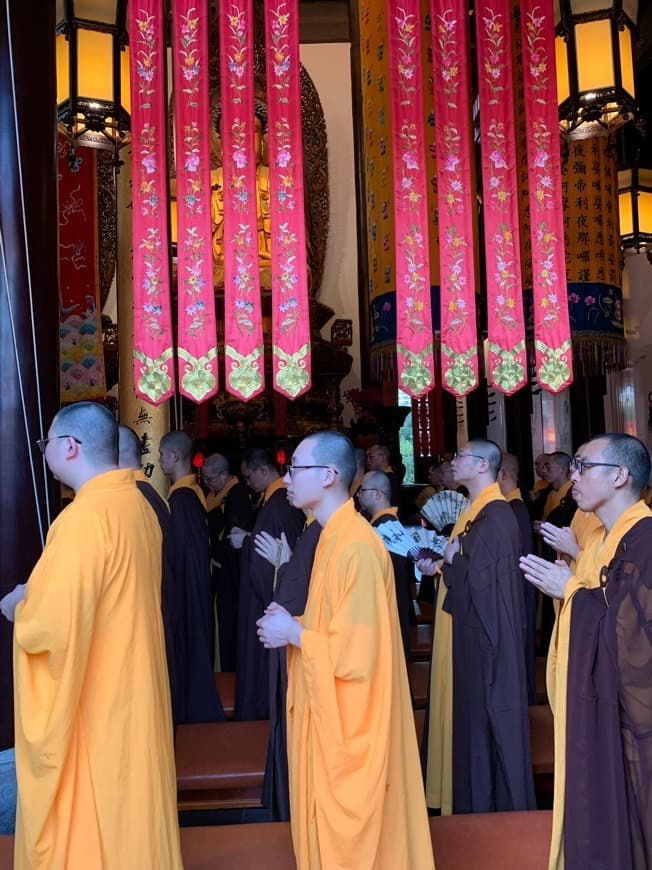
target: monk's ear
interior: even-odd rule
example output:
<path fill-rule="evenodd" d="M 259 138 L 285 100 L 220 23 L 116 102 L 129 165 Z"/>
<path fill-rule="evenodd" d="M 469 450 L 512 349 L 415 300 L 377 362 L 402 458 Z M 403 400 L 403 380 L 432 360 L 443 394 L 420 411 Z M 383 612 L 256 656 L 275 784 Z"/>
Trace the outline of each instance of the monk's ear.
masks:
<path fill-rule="evenodd" d="M 628 484 L 631 478 L 631 476 L 628 468 L 624 466 L 620 466 L 615 470 L 616 474 L 614 478 L 614 487 L 619 489 Z"/>

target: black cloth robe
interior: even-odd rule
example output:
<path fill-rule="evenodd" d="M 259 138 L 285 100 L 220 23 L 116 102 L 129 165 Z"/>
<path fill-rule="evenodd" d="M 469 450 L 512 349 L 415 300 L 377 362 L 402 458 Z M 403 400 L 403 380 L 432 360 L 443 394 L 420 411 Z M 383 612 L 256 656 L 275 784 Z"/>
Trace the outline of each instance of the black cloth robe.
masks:
<path fill-rule="evenodd" d="M 178 586 L 179 608 L 178 678 L 181 682 L 183 695 L 179 718 L 179 723 L 222 721 L 226 718 L 215 683 L 214 666 L 214 621 L 212 605 L 212 585 L 210 565 L 210 542 L 205 508 L 194 491 L 188 487 L 180 487 L 169 495 L 171 526 L 174 551 L 174 578 Z"/>
<path fill-rule="evenodd" d="M 254 523 L 255 513 L 251 498 L 251 491 L 245 484 L 237 483 L 229 491 L 219 506 L 208 512 L 208 520 L 211 543 L 213 566 L 212 570 L 213 592 L 217 614 L 221 670 L 226 671 L 236 671 L 236 662 L 237 616 L 240 576 L 241 551 L 232 547 L 228 537 L 231 531 L 235 527 L 250 531 Z"/>
<path fill-rule="evenodd" d="M 394 571 L 397 607 L 406 661 L 409 660 L 409 645 L 411 614 L 415 615 L 412 601 L 412 590 L 416 583 L 413 562 L 406 557 L 389 551 Z M 387 522 L 396 522 L 396 516 L 392 513 L 378 515 L 372 523 L 372 527 L 377 527 Z"/>
<path fill-rule="evenodd" d="M 652 519 L 646 518 L 637 522 L 621 540 L 608 570 L 605 588 L 581 589 L 574 596 L 572 604 L 568 673 L 564 837 L 565 870 L 648 870 L 652 865 L 652 558 Z"/>
<path fill-rule="evenodd" d="M 274 821 L 290 821 L 289 784 L 287 750 L 287 719 L 286 715 L 287 675 L 286 648 L 269 649 L 270 670 L 269 675 L 269 710 L 270 730 L 262 799 L 263 805 L 270 809 Z M 314 519 L 297 540 L 290 561 L 279 568 L 273 600 L 279 603 L 293 616 L 299 616 L 304 612 L 315 553 L 321 530 L 320 524 Z"/>
<path fill-rule="evenodd" d="M 509 502 L 496 500 L 486 506 L 460 536 L 461 550 L 443 570 L 443 581 L 448 591 L 442 607 L 453 616 L 453 813 L 467 813 L 532 809 L 536 807 L 531 760 L 525 666 L 525 622 L 521 572 L 519 568 L 520 542 L 517 522 Z"/>
<path fill-rule="evenodd" d="M 242 550 L 238 615 L 234 720 L 263 720 L 269 718 L 269 651 L 265 649 L 258 639 L 256 621 L 263 616 L 265 607 L 272 601 L 275 569 L 267 560 L 257 554 L 254 548 L 255 535 L 266 530 L 273 538 L 280 538 L 281 532 L 285 532 L 288 543 L 292 549 L 305 524 L 305 517 L 303 513 L 289 504 L 285 489 L 281 488 L 274 491 L 258 512 L 251 534 L 244 539 Z"/>
<path fill-rule="evenodd" d="M 182 598 L 179 593 L 180 587 L 175 583 L 174 572 L 174 555 L 170 511 L 167 503 L 149 482 L 137 480 L 136 485 L 156 514 L 162 533 L 162 568 L 161 605 L 171 697 L 171 702 L 174 725 L 178 723 L 183 711 L 184 686 L 179 674 L 181 651 L 181 628 Z"/>
<path fill-rule="evenodd" d="M 528 705 L 537 705 L 536 676 L 536 623 L 538 590 L 522 576 L 526 625 L 525 648 Z M 520 554 L 524 556 L 533 553 L 533 531 L 529 511 L 522 499 L 513 499 L 509 503 L 518 522 L 520 541 Z"/>

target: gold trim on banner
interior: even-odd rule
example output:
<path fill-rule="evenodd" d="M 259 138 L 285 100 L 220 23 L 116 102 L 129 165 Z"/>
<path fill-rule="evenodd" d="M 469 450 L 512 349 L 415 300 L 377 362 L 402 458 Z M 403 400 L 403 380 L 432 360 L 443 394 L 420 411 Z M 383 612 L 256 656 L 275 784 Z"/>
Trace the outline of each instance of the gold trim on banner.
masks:
<path fill-rule="evenodd" d="M 397 341 L 397 351 L 405 358 L 404 368 L 399 374 L 400 385 L 407 392 L 417 396 L 426 392 L 434 386 L 433 372 L 425 361 L 432 362 L 431 357 L 433 350 L 433 343 L 431 342 L 419 352 L 412 351 Z"/>
<path fill-rule="evenodd" d="M 141 350 L 134 349 L 134 358 L 142 364 L 142 369 L 137 381 L 138 389 L 143 396 L 156 405 L 161 399 L 172 387 L 172 379 L 165 365 L 169 360 L 173 358 L 174 352 L 172 348 L 166 348 L 160 356 L 155 359 L 148 358 Z"/>
<path fill-rule="evenodd" d="M 178 357 L 186 363 L 185 370 L 181 380 L 182 387 L 197 402 L 201 402 L 213 392 L 216 386 L 216 378 L 209 366 L 217 356 L 217 346 L 210 348 L 206 354 L 198 358 L 195 357 L 184 348 L 180 346 L 177 351 Z"/>
<path fill-rule="evenodd" d="M 248 398 L 262 386 L 262 376 L 259 369 L 259 360 L 263 354 L 263 346 L 258 346 L 247 355 L 241 355 L 234 348 L 226 346 L 224 354 L 234 362 L 233 366 L 227 374 L 227 382 L 230 388 L 246 398 Z"/>
<path fill-rule="evenodd" d="M 547 345 L 539 339 L 535 339 L 535 347 L 541 354 L 541 364 L 538 374 L 538 380 L 540 385 L 548 388 L 554 392 L 558 392 L 562 386 L 571 376 L 571 369 L 568 359 L 571 349 L 571 340 L 566 340 L 558 347 L 554 348 Z"/>
<path fill-rule="evenodd" d="M 512 350 L 504 348 L 490 340 L 488 344 L 489 349 L 495 356 L 497 361 L 492 371 L 492 375 L 495 385 L 508 394 L 512 393 L 527 375 L 525 368 L 519 360 L 519 356 L 525 351 L 525 340 L 521 340 Z"/>
<path fill-rule="evenodd" d="M 310 344 L 306 343 L 293 354 L 288 354 L 275 344 L 272 351 L 278 358 L 279 368 L 275 378 L 276 384 L 293 397 L 297 396 L 306 386 L 309 381 L 309 374 L 306 370 L 307 363 L 306 358 L 310 352 Z"/>

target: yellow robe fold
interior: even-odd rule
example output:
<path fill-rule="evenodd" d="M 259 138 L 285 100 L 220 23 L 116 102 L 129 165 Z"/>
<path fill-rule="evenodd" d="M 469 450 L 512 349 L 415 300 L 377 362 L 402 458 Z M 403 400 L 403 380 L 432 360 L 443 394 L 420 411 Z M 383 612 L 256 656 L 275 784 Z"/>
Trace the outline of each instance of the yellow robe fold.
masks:
<path fill-rule="evenodd" d="M 288 648 L 288 744 L 292 837 L 299 870 L 338 870 L 428 870 L 434 866 L 408 681 L 397 614 L 394 578 L 390 557 L 380 537 L 355 510 L 351 498 L 326 522 L 317 547 L 303 623 L 301 649 Z"/>
<path fill-rule="evenodd" d="M 18 798 L 14 867 L 18 870 L 175 870 L 182 867 L 178 834 L 171 714 L 161 611 L 161 532 L 156 516 L 138 490 L 131 470 L 115 470 L 98 475 L 80 488 L 73 502 L 60 514 L 49 531 L 46 546 L 27 583 L 25 601 L 16 610 L 14 648 L 16 751 Z"/>
<path fill-rule="evenodd" d="M 623 512 L 609 532 L 600 525 L 586 539 L 584 548 L 578 555 L 575 571 L 567 583 L 564 600 L 560 607 L 552 634 L 547 663 L 547 688 L 550 705 L 554 715 L 554 790 L 553 823 L 549 864 L 549 870 L 563 870 L 564 864 L 563 847 L 563 828 L 565 791 L 567 682 L 572 604 L 575 593 L 582 588 L 595 588 L 599 585 L 601 568 L 610 563 L 623 536 L 642 518 L 652 516 L 652 513 L 642 500 Z"/>
<path fill-rule="evenodd" d="M 452 751 L 453 739 L 453 680 L 452 657 L 452 616 L 442 609 L 445 594 L 437 592 L 430 688 L 430 714 L 428 734 L 426 777 L 426 800 L 429 807 L 440 809 L 442 815 L 452 815 L 453 793 L 452 775 L 453 765 Z M 504 500 L 497 482 L 482 490 L 465 511 L 460 514 L 448 540 L 453 541 L 465 528 L 468 522 L 472 522 L 486 505 L 495 500 Z"/>

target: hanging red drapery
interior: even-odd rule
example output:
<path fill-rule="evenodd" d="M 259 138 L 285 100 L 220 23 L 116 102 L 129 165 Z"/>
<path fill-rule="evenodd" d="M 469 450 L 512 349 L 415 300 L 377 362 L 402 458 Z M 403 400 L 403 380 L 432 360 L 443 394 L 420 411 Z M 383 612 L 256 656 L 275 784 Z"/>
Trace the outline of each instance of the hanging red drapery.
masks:
<path fill-rule="evenodd" d="M 430 295 L 430 273 L 428 237 L 427 180 L 423 131 L 423 102 L 419 0 L 403 0 L 399 6 L 395 0 L 387 0 L 389 31 L 393 158 L 396 269 L 396 303 L 397 319 L 396 338 L 398 383 L 403 390 L 416 399 L 434 386 L 433 334 Z"/>
<path fill-rule="evenodd" d="M 478 57 L 485 255 L 486 264 L 488 337 L 488 377 L 491 384 L 504 393 L 511 394 L 527 383 L 527 364 L 522 289 L 519 236 L 518 188 L 513 81 L 513 67 L 510 22 L 511 0 L 479 0 L 476 10 L 476 25 Z"/>
<path fill-rule="evenodd" d="M 539 0 L 521 0 L 526 125 L 528 130 L 527 145 L 531 245 L 532 253 L 534 329 L 537 379 L 541 386 L 553 392 L 559 392 L 572 382 L 572 360 L 570 327 L 566 294 L 566 277 L 561 170 L 555 67 L 555 35 L 552 3 L 541 4 Z"/>
<path fill-rule="evenodd" d="M 298 0 L 269 0 L 265 5 L 266 67 L 268 101 L 272 246 L 272 340 L 274 389 L 292 399 L 307 391 L 311 384 L 311 356 L 307 270 L 300 87 Z"/>
<path fill-rule="evenodd" d="M 223 232 L 225 327 L 225 365 L 227 391 L 246 401 L 264 390 L 263 337 L 258 250 L 258 228 L 256 172 L 253 57 L 253 9 L 251 0 L 224 0 L 219 6 L 221 106 L 220 111 L 220 132 L 223 157 L 222 194 L 223 200 Z"/>
<path fill-rule="evenodd" d="M 476 387 L 478 382 L 478 358 L 476 328 L 474 246 L 473 217 L 476 205 L 471 164 L 473 128 L 471 122 L 469 76 L 471 65 L 467 19 L 466 0 L 432 0 L 431 8 L 438 184 L 438 205 L 440 244 L 441 328 L 442 379 L 445 388 L 457 396 L 463 396 Z"/>
<path fill-rule="evenodd" d="M 133 262 L 134 284 L 134 364 L 136 393 L 151 404 L 159 404 L 174 393 L 173 344 L 170 293 L 166 142 L 166 85 L 164 73 L 164 20 L 162 0 L 132 0 L 128 5 L 128 25 L 131 53 L 130 75 L 132 112 L 131 117 L 133 164 Z"/>
<path fill-rule="evenodd" d="M 178 245 L 177 252 L 178 313 L 177 350 L 179 361 L 179 391 L 197 403 L 204 401 L 217 392 L 217 346 L 211 234 L 210 191 L 208 9 L 194 0 L 173 0 L 173 59 L 175 94 L 175 123 Z"/>

